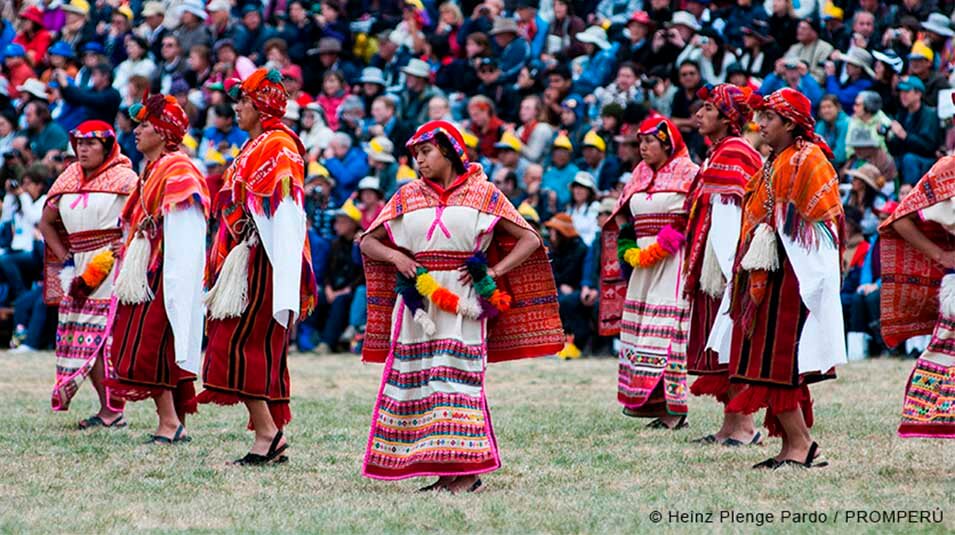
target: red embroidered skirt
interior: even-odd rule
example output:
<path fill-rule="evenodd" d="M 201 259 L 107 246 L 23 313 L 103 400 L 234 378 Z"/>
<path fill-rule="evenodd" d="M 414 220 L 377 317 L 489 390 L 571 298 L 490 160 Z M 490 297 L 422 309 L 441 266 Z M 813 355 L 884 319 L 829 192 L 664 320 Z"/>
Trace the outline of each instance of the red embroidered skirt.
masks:
<path fill-rule="evenodd" d="M 251 252 L 248 294 L 249 304 L 245 312 L 239 317 L 222 320 L 208 320 L 207 325 L 208 342 L 203 369 L 203 384 L 205 391 L 198 396 L 199 403 L 234 404 L 247 400 L 262 400 L 267 402 L 276 425 L 281 428 L 292 419 L 289 407 L 290 383 L 287 361 L 289 344 L 289 332 L 273 319 L 272 308 L 273 298 L 272 269 L 264 249 L 258 245 Z"/>
<path fill-rule="evenodd" d="M 155 397 L 165 390 L 173 390 L 177 411 L 180 415 L 196 412 L 196 404 L 194 383 L 196 375 L 182 369 L 176 364 L 172 330 L 166 314 L 163 292 L 161 265 L 149 275 L 149 285 L 155 296 L 151 301 L 137 305 L 117 305 L 112 333 L 111 358 L 114 376 L 107 380 L 112 392 L 123 399 L 134 401 Z"/>
<path fill-rule="evenodd" d="M 688 364 L 688 374 L 701 376 L 694 381 L 690 388 L 690 392 L 696 396 L 711 395 L 724 404 L 728 401 L 730 387 L 728 369 L 728 364 L 720 364 L 718 352 L 706 348 L 708 339 L 719 311 L 720 300 L 699 291 L 691 299 L 691 310 L 690 327 L 687 350 Z"/>
<path fill-rule="evenodd" d="M 811 427 L 813 422 L 811 397 L 807 385 L 815 382 L 835 378 L 835 372 L 800 374 L 797 357 L 799 342 L 808 312 L 800 297 L 798 281 L 788 259 L 781 258 L 781 268 L 769 274 L 765 296 L 759 305 L 751 323 L 752 332 L 748 336 L 742 321 L 734 321 L 729 369 L 730 381 L 750 384 L 748 388 L 729 402 L 727 412 L 749 414 L 767 408 L 765 424 L 770 436 L 781 436 L 782 429 L 776 415 L 801 407 L 807 426 Z"/>

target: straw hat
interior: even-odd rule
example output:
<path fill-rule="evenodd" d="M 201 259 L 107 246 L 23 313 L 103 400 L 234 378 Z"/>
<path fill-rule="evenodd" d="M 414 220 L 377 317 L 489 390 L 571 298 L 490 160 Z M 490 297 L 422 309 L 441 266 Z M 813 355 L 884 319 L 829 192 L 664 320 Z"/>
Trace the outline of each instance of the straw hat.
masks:
<path fill-rule="evenodd" d="M 841 59 L 846 63 L 855 65 L 861 68 L 871 77 L 875 77 L 875 73 L 872 68 L 873 62 L 873 56 L 867 50 L 853 46 L 849 51 L 841 55 Z"/>
<path fill-rule="evenodd" d="M 545 223 L 544 226 L 557 232 L 567 238 L 574 238 L 579 236 L 579 235 L 574 226 L 573 221 L 570 215 L 566 213 L 558 213 Z"/>
<path fill-rule="evenodd" d="M 516 21 L 510 18 L 502 17 L 496 17 L 493 24 L 491 31 L 489 32 L 491 36 L 507 33 L 517 34 L 520 32 Z"/>
<path fill-rule="evenodd" d="M 858 168 L 846 172 L 847 176 L 860 179 L 868 186 L 875 190 L 881 190 L 881 187 L 884 185 L 885 179 L 879 169 L 873 164 L 866 163 Z"/>
<path fill-rule="evenodd" d="M 603 50 L 607 50 L 612 46 L 607 37 L 606 31 L 601 26 L 592 26 L 587 28 L 584 32 L 576 33 L 575 38 L 580 42 L 593 44 Z"/>

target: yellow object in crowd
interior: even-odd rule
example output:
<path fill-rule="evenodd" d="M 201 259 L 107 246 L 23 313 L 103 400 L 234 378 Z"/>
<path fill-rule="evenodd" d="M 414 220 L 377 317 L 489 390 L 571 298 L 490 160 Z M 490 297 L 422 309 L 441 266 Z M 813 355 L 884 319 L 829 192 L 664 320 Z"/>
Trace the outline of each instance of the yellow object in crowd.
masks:
<path fill-rule="evenodd" d="M 583 137 L 583 146 L 590 146 L 596 148 L 602 152 L 606 152 L 606 143 L 602 137 L 597 134 L 595 130 L 591 130 Z"/>

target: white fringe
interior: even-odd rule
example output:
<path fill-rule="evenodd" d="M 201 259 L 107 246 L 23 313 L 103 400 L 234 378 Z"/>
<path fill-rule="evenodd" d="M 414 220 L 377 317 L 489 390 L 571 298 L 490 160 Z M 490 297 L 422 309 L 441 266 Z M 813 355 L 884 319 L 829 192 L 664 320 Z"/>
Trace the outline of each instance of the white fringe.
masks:
<path fill-rule="evenodd" d="M 482 310 L 480 304 L 474 299 L 466 298 L 468 299 L 460 299 L 458 306 L 458 313 L 466 318 L 474 320 L 480 317 Z"/>
<path fill-rule="evenodd" d="M 426 336 L 433 336 L 436 331 L 436 326 L 426 311 L 422 308 L 417 310 L 414 315 L 414 321 L 422 327 Z"/>
<path fill-rule="evenodd" d="M 761 223 L 755 230 L 754 237 L 741 263 L 741 267 L 749 271 L 759 270 L 774 271 L 779 268 L 779 260 L 777 252 L 777 239 L 774 229 L 765 223 Z"/>
<path fill-rule="evenodd" d="M 58 277 L 64 294 L 68 294 L 73 280 L 76 276 L 75 267 L 74 265 L 67 265 L 62 268 L 59 273 Z"/>
<path fill-rule="evenodd" d="M 702 268 L 700 278 L 700 288 L 705 294 L 715 298 L 721 297 L 725 289 L 726 282 L 712 245 L 712 241 L 708 239 L 705 247 Z"/>
<path fill-rule="evenodd" d="M 948 274 L 943 277 L 940 288 L 939 299 L 940 311 L 942 315 L 950 318 L 955 316 L 955 274 Z"/>
<path fill-rule="evenodd" d="M 209 291 L 204 298 L 210 318 L 219 320 L 240 316 L 248 306 L 248 266 L 252 248 L 257 244 L 257 237 L 253 234 L 234 247 L 227 256 L 224 262 L 215 285 Z"/>
<path fill-rule="evenodd" d="M 120 303 L 128 305 L 140 304 L 151 300 L 154 296 L 149 286 L 147 275 L 151 254 L 151 245 L 142 233 L 137 233 L 127 249 L 123 258 L 119 273 L 114 284 L 114 291 Z"/>

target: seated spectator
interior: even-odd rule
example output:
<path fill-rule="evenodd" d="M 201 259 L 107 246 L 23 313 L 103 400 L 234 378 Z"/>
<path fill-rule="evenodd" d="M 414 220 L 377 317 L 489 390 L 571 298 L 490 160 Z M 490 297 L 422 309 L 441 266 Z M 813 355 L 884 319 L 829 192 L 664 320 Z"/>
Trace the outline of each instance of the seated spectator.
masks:
<path fill-rule="evenodd" d="M 921 41 L 917 41 L 912 47 L 911 52 L 908 57 L 909 61 L 909 75 L 916 77 L 923 83 L 923 95 L 922 99 L 926 105 L 933 108 L 937 108 L 939 91 L 950 87 L 948 80 L 944 75 L 934 69 L 935 53 L 931 48 Z"/>
<path fill-rule="evenodd" d="M 515 122 L 518 117 L 518 102 L 519 96 L 513 84 L 506 81 L 502 78 L 502 72 L 496 59 L 489 57 L 478 59 L 477 66 L 477 71 L 480 82 L 476 93 L 487 97 L 494 103 L 499 117 L 506 122 Z"/>
<path fill-rule="evenodd" d="M 583 273 L 583 263 L 588 250 L 574 227 L 572 218 L 569 214 L 561 213 L 555 215 L 543 225 L 549 230 L 548 236 L 552 270 L 558 291 L 558 299 L 562 324 L 567 337 L 564 348 L 557 355 L 562 359 L 575 359 L 580 357 L 589 339 L 591 329 L 589 319 L 590 315 L 584 312 L 580 296 Z"/>
<path fill-rule="evenodd" d="M 247 3 L 243 5 L 241 22 L 235 29 L 234 41 L 236 50 L 240 56 L 245 56 L 257 64 L 264 62 L 264 43 L 277 35 L 274 28 L 263 23 L 261 11 L 261 6 L 256 7 L 253 3 Z"/>
<path fill-rule="evenodd" d="M 36 158 L 43 159 L 49 150 L 58 150 L 65 151 L 68 147 L 68 135 L 59 124 L 51 119 L 48 107 L 45 103 L 35 101 L 29 103 L 24 109 L 24 116 L 26 124 L 26 129 L 23 133 L 28 139 L 30 150 Z"/>
<path fill-rule="evenodd" d="M 363 139 L 369 139 L 381 136 L 387 137 L 391 142 L 392 146 L 399 148 L 397 155 L 407 155 L 404 145 L 411 136 L 413 132 L 409 125 L 398 119 L 395 99 L 390 96 L 384 95 L 376 98 L 372 104 L 370 117 L 365 120 L 363 128 Z"/>
<path fill-rule="evenodd" d="M 848 108 L 854 104 L 856 97 L 859 93 L 872 87 L 875 74 L 872 68 L 873 58 L 869 52 L 860 48 L 853 47 L 847 52 L 840 55 L 845 71 L 844 80 L 837 76 L 835 63 L 831 61 L 827 62 L 824 68 L 826 75 L 826 91 L 837 96 L 844 108 Z"/>
<path fill-rule="evenodd" d="M 538 95 L 531 95 L 524 98 L 520 105 L 518 120 L 521 126 L 517 129 L 516 134 L 523 144 L 522 155 L 528 162 L 539 163 L 545 158 L 550 144 L 554 136 L 554 127 L 544 120 L 543 102 Z"/>
<path fill-rule="evenodd" d="M 46 184 L 51 178 L 49 168 L 41 163 L 35 163 L 27 168 L 20 181 L 8 180 L 5 185 L 6 193 L 3 200 L 3 209 L 0 218 L 0 228 L 12 235 L 9 247 L 0 253 L 0 280 L 9 286 L 9 300 L 12 301 L 29 290 L 29 284 L 38 279 L 43 265 L 42 242 L 38 240 L 37 228 L 46 202 Z"/>
<path fill-rule="evenodd" d="M 182 49 L 178 38 L 174 35 L 169 35 L 163 36 L 161 46 L 161 59 L 152 79 L 152 91 L 165 94 L 169 93 L 173 80 L 182 76 L 188 67 L 181 54 Z M 82 86 L 82 75 L 78 84 Z"/>
<path fill-rule="evenodd" d="M 848 125 L 847 138 L 855 138 L 857 130 L 866 130 L 872 139 L 876 140 L 878 146 L 883 149 L 887 149 L 885 135 L 892 121 L 882 110 L 883 103 L 879 94 L 873 91 L 862 91 L 856 98 L 853 108 L 853 112 Z M 853 154 L 852 147 L 847 147 L 846 156 L 850 158 Z"/>
<path fill-rule="evenodd" d="M 678 73 L 679 79 L 679 88 L 673 97 L 670 113 L 671 120 L 679 128 L 690 151 L 694 154 L 700 155 L 705 151 L 704 140 L 698 132 L 695 116 L 697 108 L 700 104 L 700 100 L 697 94 L 699 90 L 703 85 L 699 64 L 690 59 L 680 65 Z"/>
<path fill-rule="evenodd" d="M 145 39 L 131 35 L 126 41 L 125 45 L 127 58 L 117 66 L 112 86 L 120 93 L 123 103 L 128 106 L 140 101 L 132 99 L 128 92 L 128 84 L 132 76 L 140 76 L 151 79 L 157 69 L 156 65 L 148 55 L 149 50 Z"/>
<path fill-rule="evenodd" d="M 343 74 L 337 71 L 326 71 L 322 78 L 322 90 L 315 101 L 321 106 L 328 121 L 328 126 L 331 130 L 335 131 L 339 129 L 339 109 L 344 101 L 348 94 L 347 86 Z"/>
<path fill-rule="evenodd" d="M 942 142 L 939 120 L 935 109 L 922 103 L 926 88 L 918 76 L 907 76 L 900 81 L 898 86 L 901 108 L 896 120 L 891 122 L 887 140 L 889 150 L 896 159 L 901 173 L 901 179 L 903 183 L 915 184 L 936 161 L 936 153 Z"/>
<path fill-rule="evenodd" d="M 29 353 L 39 350 L 47 349 L 53 344 L 57 321 L 56 309 L 50 310 L 43 298 L 43 285 L 37 285 L 18 297 L 14 303 L 14 332 L 11 338 L 11 353 Z"/>
<path fill-rule="evenodd" d="M 212 124 L 204 129 L 202 135 L 202 142 L 198 151 L 199 158 L 204 160 L 207 150 L 214 149 L 223 154 L 231 154 L 240 148 L 248 139 L 248 134 L 244 131 L 235 126 L 235 118 L 232 106 L 224 103 L 213 107 L 213 119 Z"/>
<path fill-rule="evenodd" d="M 4 48 L 3 59 L 3 67 L 2 71 L 3 77 L 8 81 L 7 88 L 8 96 L 12 99 L 17 99 L 21 98 L 20 92 L 17 88 L 23 84 L 28 79 L 36 76 L 35 72 L 26 59 L 26 53 L 23 46 L 16 44 L 9 44 Z"/>
<path fill-rule="evenodd" d="M 881 286 L 881 270 L 879 234 L 875 233 L 869 240 L 867 249 L 858 272 L 858 282 L 854 293 L 848 300 L 848 309 L 844 313 L 847 320 L 847 342 L 853 355 L 859 358 L 880 355 L 886 348 L 881 336 L 880 318 Z M 899 205 L 896 201 L 888 201 L 878 211 L 880 222 L 888 218 Z M 859 262 L 853 257 L 854 263 Z"/>
<path fill-rule="evenodd" d="M 583 58 L 581 72 L 575 80 L 573 87 L 574 92 L 583 95 L 587 95 L 593 93 L 595 89 L 608 83 L 615 69 L 616 55 L 619 44 L 615 43 L 611 44 L 603 28 L 596 26 L 591 26 L 584 31 L 576 35 L 576 39 L 584 44 L 585 54 L 576 60 Z"/>
<path fill-rule="evenodd" d="M 578 167 L 583 171 L 587 172 L 596 179 L 596 187 L 601 191 L 610 191 L 621 173 L 619 159 L 615 156 L 607 153 L 607 146 L 605 140 L 595 131 L 591 130 L 584 137 L 582 141 L 582 161 L 578 162 Z M 578 226 L 578 231 L 582 231 Z"/>
<path fill-rule="evenodd" d="M 876 166 L 869 164 L 865 164 L 858 168 L 847 171 L 846 175 L 851 181 L 851 186 L 843 198 L 843 206 L 851 207 L 859 214 L 857 223 L 864 237 L 869 237 L 876 233 L 879 222 L 876 209 L 884 204 L 885 200 L 881 190 L 886 181 Z"/>
<path fill-rule="evenodd" d="M 430 84 L 431 70 L 427 62 L 417 59 L 412 59 L 400 70 L 405 76 L 405 86 L 397 92 L 400 104 L 400 120 L 415 125 L 423 124 L 427 118 L 427 105 L 431 98 L 443 94 L 442 90 Z"/>
<path fill-rule="evenodd" d="M 352 138 L 347 134 L 338 131 L 333 136 L 328 148 L 325 152 L 324 166 L 328 169 L 331 177 L 335 179 L 335 184 L 332 194 L 332 200 L 340 207 L 346 199 L 350 197 L 358 183 L 368 172 L 367 156 L 361 148 L 353 145 Z"/>
<path fill-rule="evenodd" d="M 558 212 L 557 197 L 556 193 L 552 190 L 542 190 L 542 181 L 544 169 L 540 164 L 529 164 L 526 170 L 523 178 L 524 184 L 524 199 L 521 204 L 533 208 L 539 219 L 538 223 L 542 220 L 547 220 L 554 214 Z"/>
<path fill-rule="evenodd" d="M 428 102 L 428 121 L 442 120 L 444 121 L 453 122 L 454 118 L 451 112 L 449 99 L 443 96 L 435 96 Z"/>
<path fill-rule="evenodd" d="M 904 62 L 893 49 L 888 49 L 883 52 L 873 51 L 875 78 L 871 89 L 880 95 L 883 103 L 883 111 L 888 115 L 895 115 L 897 111 L 898 96 L 896 90 L 897 83 L 903 72 Z"/>
<path fill-rule="evenodd" d="M 594 178 L 591 174 L 585 171 L 580 171 L 575 176 L 570 186 L 571 194 L 569 203 L 566 208 L 566 212 L 571 216 L 575 228 L 586 246 L 591 246 L 599 229 L 597 225 L 597 219 L 600 203 L 596 200 L 598 193 Z"/>
<path fill-rule="evenodd" d="M 818 120 L 814 131 L 824 139 L 834 154 L 833 164 L 837 169 L 846 163 L 846 143 L 849 124 L 849 117 L 842 109 L 838 98 L 834 95 L 825 95 L 822 99 L 819 106 Z"/>
<path fill-rule="evenodd" d="M 628 177 L 641 160 L 639 149 L 639 140 L 637 134 L 637 128 L 626 123 L 621 129 L 620 134 L 614 137 L 617 147 L 617 155 L 620 161 L 620 171 Z"/>
<path fill-rule="evenodd" d="M 847 142 L 847 147 L 852 150 L 852 155 L 847 161 L 842 171 L 843 175 L 850 169 L 856 169 L 868 163 L 874 165 L 887 182 L 882 191 L 885 196 L 895 196 L 898 189 L 898 175 L 895 163 L 886 150 L 880 147 L 870 130 L 866 129 L 855 129 Z"/>
<path fill-rule="evenodd" d="M 686 61 L 695 61 L 699 66 L 702 78 L 705 83 L 716 85 L 725 82 L 728 66 L 736 62 L 736 57 L 732 51 L 727 48 L 721 36 L 715 31 L 711 29 L 704 29 L 695 36 L 677 58 L 677 63 L 682 64 Z"/>
<path fill-rule="evenodd" d="M 182 50 L 190 51 L 193 46 L 200 45 L 210 46 L 212 42 L 211 35 L 208 27 L 204 24 L 208 17 L 203 0 L 182 0 L 181 8 L 180 24 L 173 34 L 178 38 Z"/>
<path fill-rule="evenodd" d="M 48 68 L 41 73 L 40 80 L 45 83 L 49 83 L 52 79 L 53 72 L 57 69 L 64 69 L 69 77 L 75 78 L 79 70 L 76 60 L 76 55 L 71 45 L 62 41 L 58 41 L 49 47 L 47 51 L 46 63 L 48 64 Z"/>
<path fill-rule="evenodd" d="M 767 76 L 759 88 L 760 94 L 768 95 L 784 87 L 789 87 L 798 91 L 806 96 L 810 101 L 814 109 L 816 109 L 823 95 L 823 89 L 811 74 L 807 65 L 797 58 L 781 58 L 777 62 L 773 73 Z"/>
<path fill-rule="evenodd" d="M 612 197 L 606 197 L 600 201 L 597 219 L 597 229 L 594 239 L 588 248 L 583 265 L 580 298 L 581 305 L 593 310 L 592 317 L 596 320 L 596 312 L 599 305 L 599 288 L 601 264 L 601 227 L 611 215 L 616 205 L 616 199 Z M 592 343 L 592 351 L 596 354 L 597 342 L 595 339 Z"/>
<path fill-rule="evenodd" d="M 109 60 L 112 65 L 118 65 L 127 59 L 127 53 L 125 47 L 127 37 L 132 36 L 132 25 L 133 13 L 131 8 L 127 5 L 121 5 L 111 13 L 109 17 L 109 26 L 105 33 L 98 36 L 99 40 L 103 42 L 106 54 Z"/>
<path fill-rule="evenodd" d="M 653 51 L 650 37 L 654 34 L 655 24 L 645 11 L 634 10 L 626 24 L 626 32 L 627 42 L 623 43 L 618 51 L 618 63 L 631 62 L 636 65 L 646 66 L 650 64 Z"/>
<path fill-rule="evenodd" d="M 759 19 L 754 19 L 751 26 L 742 28 L 742 51 L 739 61 L 739 65 L 747 75 L 761 80 L 773 71 L 777 60 L 781 57 L 782 52 L 779 48 L 777 39 L 772 31 L 770 23 Z M 727 81 L 733 83 L 729 78 L 729 66 L 727 66 Z M 784 2 L 774 2 L 774 4 L 784 4 Z"/>
<path fill-rule="evenodd" d="M 362 230 L 366 229 L 372 224 L 384 207 L 384 193 L 377 178 L 373 176 L 368 176 L 359 181 L 357 188 L 357 201 L 356 206 L 361 213 L 360 226 Z"/>
<path fill-rule="evenodd" d="M 564 100 L 560 105 L 559 128 L 568 139 L 573 147 L 578 150 L 582 149 L 583 139 L 586 134 L 589 130 L 589 126 L 584 117 L 586 106 L 582 99 L 576 95 L 571 95 Z M 576 152 L 573 156 L 580 156 Z"/>
<path fill-rule="evenodd" d="M 501 72 L 501 80 L 506 83 L 515 84 L 519 71 L 531 60 L 531 52 L 530 45 L 526 40 L 518 38 L 520 31 L 518 25 L 513 19 L 502 17 L 497 17 L 489 34 L 494 39 L 495 48 L 498 52 L 499 64 Z"/>
<path fill-rule="evenodd" d="M 16 134 L 17 114 L 13 107 L 0 109 L 0 156 L 9 152 L 12 148 L 14 138 Z"/>
<path fill-rule="evenodd" d="M 73 84 L 62 70 L 57 71 L 56 81 L 59 85 L 62 97 L 66 104 L 84 109 L 83 120 L 101 120 L 109 124 L 113 124 L 121 102 L 120 93 L 112 86 L 112 67 L 107 63 L 101 63 L 92 70 L 91 85 L 90 89 L 83 89 Z"/>
<path fill-rule="evenodd" d="M 556 197 L 557 206 L 566 206 L 570 199 L 570 184 L 580 170 L 572 161 L 573 148 L 568 137 L 560 133 L 555 139 L 552 146 L 551 162 L 543 174 L 541 185 L 542 194 L 546 192 L 552 192 Z"/>
<path fill-rule="evenodd" d="M 366 110 L 366 115 L 372 115 L 372 107 L 374 100 L 381 96 L 385 95 L 386 85 L 383 73 L 380 68 L 372 67 L 366 67 L 361 71 L 361 75 L 356 82 L 361 86 L 356 92 L 362 99 L 365 105 Z"/>
<path fill-rule="evenodd" d="M 603 87 L 598 87 L 592 95 L 588 95 L 584 100 L 600 109 L 613 102 L 624 108 L 631 102 L 642 100 L 639 84 L 638 70 L 635 64 L 630 62 L 625 62 L 618 67 L 615 81 Z"/>
<path fill-rule="evenodd" d="M 519 177 L 523 176 L 527 167 L 530 163 L 522 157 L 523 145 L 518 137 L 511 132 L 505 131 L 502 135 L 500 141 L 493 146 L 497 151 L 496 163 L 491 171 L 492 175 L 501 169 L 507 169 L 513 172 Z"/>
<path fill-rule="evenodd" d="M 349 323 L 349 313 L 356 289 L 363 284 L 364 276 L 355 238 L 360 230 L 361 213 L 352 205 L 343 208 L 335 213 L 334 223 L 335 237 L 331 244 L 326 268 L 324 285 L 319 297 L 320 305 L 324 310 L 325 319 L 316 353 L 320 355 L 327 354 L 335 350 L 340 343 L 349 341 L 343 336 Z"/>
<path fill-rule="evenodd" d="M 329 128 L 325 119 L 324 111 L 319 104 L 312 102 L 303 107 L 301 121 L 301 128 L 299 135 L 306 149 L 312 157 L 317 157 L 327 148 L 332 136 L 334 132 Z"/>
<path fill-rule="evenodd" d="M 382 136 L 376 136 L 370 140 L 365 148 L 371 175 L 378 180 L 379 187 L 386 199 L 390 198 L 397 190 L 397 176 L 398 164 L 394 154 L 394 145 L 388 137 Z"/>
<path fill-rule="evenodd" d="M 472 96 L 480 81 L 477 75 L 476 62 L 482 58 L 491 56 L 493 52 L 487 34 L 476 32 L 468 35 L 465 41 L 464 57 L 458 57 L 439 68 L 436 74 L 436 84 L 444 90 Z"/>
<path fill-rule="evenodd" d="M 505 167 L 496 168 L 492 176 L 492 182 L 507 198 L 515 207 L 520 206 L 524 199 L 523 193 L 518 184 L 518 175 L 513 171 Z"/>
<path fill-rule="evenodd" d="M 554 18 L 549 25 L 545 54 L 541 59 L 546 63 L 558 60 L 569 60 L 583 55 L 586 51 L 582 42 L 578 41 L 575 37 L 586 29 L 586 22 L 574 13 L 573 1 L 568 0 L 553 0 L 553 10 Z"/>
<path fill-rule="evenodd" d="M 12 42 L 24 48 L 26 61 L 32 66 L 37 66 L 41 64 L 52 41 L 51 34 L 45 27 L 43 11 L 36 6 L 30 5 L 23 9 L 19 14 L 19 32 Z"/>
<path fill-rule="evenodd" d="M 464 126 L 478 138 L 478 152 L 484 156 L 493 159 L 497 157 L 497 150 L 495 146 L 505 131 L 504 123 L 497 115 L 495 105 L 489 98 L 478 94 L 470 99 L 467 106 L 468 120 Z"/>
<path fill-rule="evenodd" d="M 819 85 L 825 83 L 826 77 L 824 66 L 834 51 L 833 46 L 820 38 L 820 28 L 817 20 L 813 18 L 808 18 L 798 22 L 796 33 L 797 43 L 793 44 L 784 54 L 784 58 L 796 60 L 807 66 L 808 72 Z"/>

